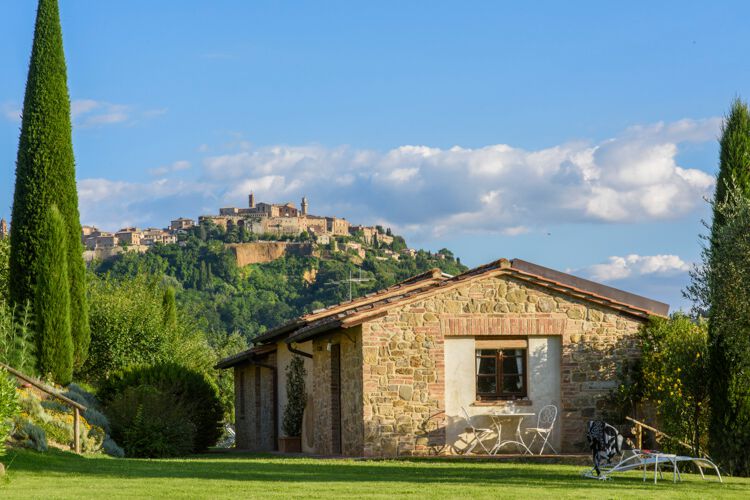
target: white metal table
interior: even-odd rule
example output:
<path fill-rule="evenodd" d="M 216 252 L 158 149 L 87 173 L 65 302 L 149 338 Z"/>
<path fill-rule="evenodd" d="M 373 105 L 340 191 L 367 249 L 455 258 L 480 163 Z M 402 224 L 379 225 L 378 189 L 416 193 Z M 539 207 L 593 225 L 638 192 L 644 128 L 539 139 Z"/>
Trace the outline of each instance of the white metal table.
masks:
<path fill-rule="evenodd" d="M 486 415 L 492 419 L 493 425 L 497 432 L 497 442 L 490 451 L 491 455 L 497 454 L 502 447 L 506 445 L 513 444 L 522 449 L 523 453 L 533 454 L 523 439 L 523 434 L 521 426 L 525 417 L 534 417 L 535 413 L 520 412 L 514 413 L 491 412 Z M 502 420 L 516 420 L 515 433 L 514 438 L 502 440 Z"/>

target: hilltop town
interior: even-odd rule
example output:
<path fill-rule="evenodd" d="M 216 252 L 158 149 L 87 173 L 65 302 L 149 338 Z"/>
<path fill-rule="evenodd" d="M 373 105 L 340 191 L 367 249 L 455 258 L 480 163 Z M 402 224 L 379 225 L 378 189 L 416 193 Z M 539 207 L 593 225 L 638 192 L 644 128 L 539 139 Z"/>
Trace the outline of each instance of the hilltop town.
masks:
<path fill-rule="evenodd" d="M 228 244 L 240 244 L 260 240 L 268 241 L 283 240 L 288 242 L 275 245 L 281 250 L 275 249 L 266 252 L 269 256 L 260 260 L 272 260 L 294 244 L 287 241 L 295 239 L 322 245 L 336 244 L 336 237 L 354 237 L 362 243 L 351 241 L 344 242 L 345 250 L 352 250 L 361 257 L 365 257 L 365 246 L 386 247 L 392 245 L 394 238 L 389 231 L 380 226 L 353 225 L 344 218 L 310 214 L 308 198 L 303 197 L 299 208 L 291 202 L 281 204 L 261 202 L 256 203 L 254 193 L 248 195 L 248 206 L 244 208 L 232 207 L 220 208 L 218 214 L 200 215 L 197 222 L 193 219 L 181 217 L 170 221 L 170 225 L 165 228 L 149 228 L 125 227 L 115 232 L 105 231 L 93 226 L 82 226 L 82 239 L 85 248 L 84 255 L 86 260 L 105 260 L 125 251 L 145 252 L 156 244 L 166 245 L 180 243 L 180 236 L 201 228 L 219 228 L 228 236 L 223 239 Z M 239 264 L 253 263 L 255 259 L 243 259 L 240 250 L 235 248 Z M 387 256 L 397 260 L 399 253 L 383 249 Z M 403 248 L 402 252 L 415 253 L 413 249 Z"/>

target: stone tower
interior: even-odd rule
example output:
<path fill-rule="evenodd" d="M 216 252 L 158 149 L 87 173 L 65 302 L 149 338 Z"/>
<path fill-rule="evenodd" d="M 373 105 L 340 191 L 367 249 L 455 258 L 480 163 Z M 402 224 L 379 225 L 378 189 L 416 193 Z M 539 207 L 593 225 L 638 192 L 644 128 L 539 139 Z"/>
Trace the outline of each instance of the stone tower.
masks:
<path fill-rule="evenodd" d="M 1 219 L 0 220 L 0 239 L 5 239 L 8 235 L 8 225 L 5 219 L 3 218 Z"/>
<path fill-rule="evenodd" d="M 251 209 L 255 208 L 255 201 L 254 194 L 252 191 L 249 195 L 249 208 L 251 208 Z"/>
<path fill-rule="evenodd" d="M 303 197 L 301 203 L 301 211 L 302 215 L 307 215 L 308 213 L 308 202 L 306 197 Z"/>

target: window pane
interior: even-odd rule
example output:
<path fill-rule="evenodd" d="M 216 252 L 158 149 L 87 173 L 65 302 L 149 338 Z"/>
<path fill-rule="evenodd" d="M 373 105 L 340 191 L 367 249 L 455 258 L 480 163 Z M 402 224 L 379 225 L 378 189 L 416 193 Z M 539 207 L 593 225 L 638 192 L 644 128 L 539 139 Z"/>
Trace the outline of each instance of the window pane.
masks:
<path fill-rule="evenodd" d="M 493 357 L 497 355 L 498 351 L 497 349 L 481 349 L 477 350 L 477 356 L 493 356 Z"/>
<path fill-rule="evenodd" d="M 523 378 L 519 376 L 507 376 L 503 377 L 503 393 L 523 393 Z"/>
<path fill-rule="evenodd" d="M 519 375 L 523 374 L 523 359 L 519 357 L 503 357 L 502 361 L 503 365 L 502 366 L 503 374 L 508 375 Z"/>
<path fill-rule="evenodd" d="M 492 375 L 496 374 L 496 358 L 491 358 L 481 357 L 477 359 L 477 374 Z"/>
<path fill-rule="evenodd" d="M 495 394 L 496 390 L 496 377 L 491 377 L 481 376 L 477 378 L 477 392 L 481 394 Z"/>

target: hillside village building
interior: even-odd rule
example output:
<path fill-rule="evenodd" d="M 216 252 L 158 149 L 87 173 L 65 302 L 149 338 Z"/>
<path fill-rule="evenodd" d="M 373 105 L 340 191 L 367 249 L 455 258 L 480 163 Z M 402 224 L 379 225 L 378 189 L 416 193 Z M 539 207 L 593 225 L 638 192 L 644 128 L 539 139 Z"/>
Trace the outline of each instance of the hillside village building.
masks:
<path fill-rule="evenodd" d="M 258 337 L 251 349 L 219 361 L 217 368 L 234 369 L 235 391 L 236 441 L 238 448 L 256 451 L 275 451 L 279 437 L 283 437 L 281 422 L 287 400 L 285 370 L 294 354 L 305 357 L 307 399 L 302 434 L 303 451 L 314 454 L 376 457 L 463 452 L 471 440 L 463 414 L 463 409 L 480 420 L 493 410 L 514 407 L 538 414 L 543 405 L 554 404 L 561 410 L 551 441 L 557 451 L 585 451 L 585 427 L 587 420 L 601 418 L 609 391 L 617 387 L 617 370 L 640 355 L 638 331 L 651 315 L 667 316 L 669 305 L 517 259 L 510 261 L 502 259 L 453 277 L 446 276 L 436 269 L 370 295 L 308 314 L 275 328 Z M 490 421 L 476 425 L 492 428 Z"/>
<path fill-rule="evenodd" d="M 393 241 L 393 237 L 384 233 L 382 228 L 358 225 L 353 227 L 346 219 L 329 216 L 317 216 L 309 213 L 309 203 L 306 197 L 302 198 L 299 210 L 293 203 L 274 204 L 262 202 L 256 203 L 254 193 L 249 194 L 247 208 L 227 207 L 219 209 L 219 215 L 204 215 L 199 217 L 198 224 L 212 223 L 226 230 L 243 229 L 249 233 L 259 235 L 269 235 L 273 237 L 288 236 L 296 237 L 305 232 L 309 233 L 317 244 L 335 243 L 335 236 L 359 236 L 366 244 L 390 245 Z M 178 237 L 196 226 L 195 220 L 181 217 L 170 221 L 169 227 L 165 229 L 153 228 L 141 229 L 134 227 L 123 228 L 114 233 L 102 231 L 93 226 L 82 226 L 82 239 L 85 249 L 84 258 L 88 260 L 109 258 L 124 251 L 144 252 L 154 245 L 161 244 L 173 244 L 178 242 Z M 361 244 L 351 243 L 347 246 L 362 258 L 367 254 Z M 399 254 L 384 249 L 388 258 L 398 260 Z M 255 243 L 242 243 L 246 245 L 258 245 Z M 0 225 L 0 237 L 2 234 L 2 225 Z"/>
<path fill-rule="evenodd" d="M 3 239 L 9 235 L 9 230 L 7 222 L 3 217 L 1 220 L 0 218 L 0 239 Z"/>
<path fill-rule="evenodd" d="M 288 235 L 295 236 L 307 231 L 317 238 L 324 235 L 347 236 L 356 232 L 346 219 L 327 216 L 317 216 L 309 213 L 309 203 L 306 197 L 302 198 L 300 209 L 296 209 L 295 203 L 273 204 L 262 202 L 256 203 L 254 193 L 248 196 L 248 208 L 229 207 L 220 209 L 218 215 L 204 215 L 199 217 L 199 223 L 209 221 L 225 229 L 242 228 L 251 233 L 258 234 Z M 368 233 L 372 235 L 378 231 L 374 228 L 366 227 Z M 361 230 L 365 226 L 355 226 L 356 230 Z"/>

